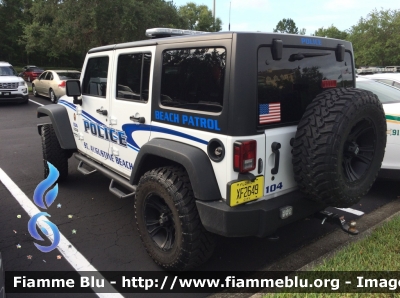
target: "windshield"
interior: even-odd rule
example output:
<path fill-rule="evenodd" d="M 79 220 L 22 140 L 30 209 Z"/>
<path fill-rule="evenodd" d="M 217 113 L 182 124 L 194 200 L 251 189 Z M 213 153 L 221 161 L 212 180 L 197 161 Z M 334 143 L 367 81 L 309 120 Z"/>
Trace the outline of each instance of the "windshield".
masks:
<path fill-rule="evenodd" d="M 17 74 L 15 70 L 14 70 L 12 66 L 1 66 L 0 69 L 0 76 L 17 76 Z"/>
<path fill-rule="evenodd" d="M 367 90 L 372 92 L 376 94 L 382 103 L 386 104 L 387 103 L 399 103 L 400 101 L 400 89 L 395 88 L 384 84 L 379 82 L 372 81 L 366 80 L 367 81 L 361 80 L 357 80 L 356 83 L 357 88 L 359 88 Z"/>
<path fill-rule="evenodd" d="M 70 72 L 65 72 L 61 73 L 57 73 L 60 79 L 61 80 L 76 79 L 80 79 L 80 73 Z"/>

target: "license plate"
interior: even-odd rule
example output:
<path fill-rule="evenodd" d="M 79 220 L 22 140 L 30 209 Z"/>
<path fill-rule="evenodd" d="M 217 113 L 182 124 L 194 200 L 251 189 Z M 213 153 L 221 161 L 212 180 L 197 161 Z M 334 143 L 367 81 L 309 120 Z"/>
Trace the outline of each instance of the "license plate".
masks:
<path fill-rule="evenodd" d="M 0 92 L 0 95 L 4 95 L 5 96 L 10 95 L 10 92 Z"/>
<path fill-rule="evenodd" d="M 248 180 L 244 181 L 236 181 L 228 183 L 228 205 L 232 207 L 238 205 L 252 201 L 261 198 L 263 195 L 264 180 L 264 176 L 258 176 L 253 182 Z"/>

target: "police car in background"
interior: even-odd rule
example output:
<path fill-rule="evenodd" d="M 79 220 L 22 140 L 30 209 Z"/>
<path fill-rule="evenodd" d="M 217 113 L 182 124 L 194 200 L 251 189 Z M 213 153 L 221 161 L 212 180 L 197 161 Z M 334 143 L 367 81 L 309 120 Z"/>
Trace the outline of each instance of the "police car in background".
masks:
<path fill-rule="evenodd" d="M 375 74 L 363 75 L 363 77 L 367 78 L 372 80 L 381 82 L 390 86 L 392 86 L 400 89 L 400 73 L 396 73 L 398 72 L 394 73 L 377 73 Z"/>
<path fill-rule="evenodd" d="M 382 164 L 382 169 L 379 175 L 382 177 L 396 179 L 400 179 L 400 159 L 399 155 L 400 149 L 400 89 L 381 83 L 381 81 L 377 79 L 376 81 L 365 77 L 375 78 L 375 74 L 371 76 L 367 76 L 357 77 L 356 82 L 357 88 L 368 90 L 376 94 L 382 103 L 386 116 L 388 133 L 387 142 L 384 158 Z M 378 77 L 381 78 L 384 74 L 379 74 Z M 395 74 L 389 74 L 392 76 Z"/>
<path fill-rule="evenodd" d="M 136 226 L 145 248 L 154 261 L 165 269 L 184 270 L 198 266 L 211 256 L 215 241 L 213 234 L 231 237 L 250 236 L 267 237 L 280 227 L 314 214 L 318 214 L 328 206 L 347 207 L 357 203 L 373 184 L 382 162 L 386 140 L 386 123 L 382 105 L 373 93 L 356 88 L 352 44 L 342 40 L 273 33 L 226 32 L 208 33 L 174 29 L 156 28 L 147 31 L 148 40 L 99 47 L 89 50 L 84 63 L 80 80 L 69 80 L 66 84 L 67 97 L 60 97 L 58 104 L 38 107 L 38 117 L 49 116 L 49 122 L 38 127 L 42 140 L 45 177 L 48 173 L 47 160 L 60 171 L 60 180 L 68 177 L 68 158 L 74 155 L 80 162 L 77 170 L 86 175 L 100 172 L 111 179 L 109 190 L 118 198 L 134 199 Z"/>

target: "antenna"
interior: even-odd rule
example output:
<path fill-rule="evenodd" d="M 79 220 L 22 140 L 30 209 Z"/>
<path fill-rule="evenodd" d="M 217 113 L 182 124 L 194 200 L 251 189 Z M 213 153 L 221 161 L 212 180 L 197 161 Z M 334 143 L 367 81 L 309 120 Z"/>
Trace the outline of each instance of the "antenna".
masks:
<path fill-rule="evenodd" d="M 229 15 L 229 25 L 228 29 L 230 32 L 230 23 L 231 9 L 231 0 L 230 2 Z"/>
<path fill-rule="evenodd" d="M 213 0 L 213 15 L 214 21 L 215 23 L 216 9 L 216 0 Z"/>

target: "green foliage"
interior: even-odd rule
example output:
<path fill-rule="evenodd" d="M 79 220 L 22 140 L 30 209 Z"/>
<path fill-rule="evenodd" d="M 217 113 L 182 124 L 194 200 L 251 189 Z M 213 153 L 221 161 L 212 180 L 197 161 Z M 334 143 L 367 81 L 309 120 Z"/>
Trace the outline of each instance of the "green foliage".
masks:
<path fill-rule="evenodd" d="M 197 5 L 191 1 L 178 9 L 172 1 L 162 0 L 0 0 L 0 60 L 4 60 L 16 65 L 24 65 L 29 64 L 67 66 L 80 68 L 86 52 L 91 48 L 104 45 L 145 39 L 145 29 L 159 27 L 167 27 L 189 29 L 204 31 L 220 31 L 222 23 L 220 18 L 213 19 L 211 10 L 205 5 Z M 356 65 L 400 65 L 400 10 L 379 10 L 374 9 L 366 18 L 362 18 L 347 31 L 340 31 L 333 24 L 327 28 L 322 27 L 315 31 L 315 35 L 348 40 L 353 43 Z M 273 31 L 297 34 L 305 34 L 305 29 L 299 29 L 291 18 L 280 20 Z"/>
<path fill-rule="evenodd" d="M 285 19 L 280 20 L 277 25 L 276 28 L 273 29 L 273 32 L 286 33 L 296 34 L 305 35 L 306 31 L 306 29 L 304 28 L 300 30 L 298 28 L 293 20 L 289 18 L 290 19 Z"/>
<path fill-rule="evenodd" d="M 348 36 L 348 33 L 345 31 L 341 31 L 332 24 L 331 26 L 325 29 L 326 28 L 322 27 L 315 31 L 314 35 L 317 36 L 332 38 L 344 40 L 347 40 Z"/>
<path fill-rule="evenodd" d="M 220 18 L 216 18 L 215 22 L 214 24 L 214 19 L 212 15 L 212 11 L 208 9 L 207 5 L 197 5 L 192 2 L 190 2 L 185 5 L 180 7 L 178 11 L 179 15 L 182 19 L 183 23 L 183 29 L 196 30 L 200 31 L 215 32 L 222 30 L 222 22 Z"/>
<path fill-rule="evenodd" d="M 355 55 L 356 66 L 377 65 L 381 65 L 385 66 L 392 65 L 400 65 L 400 10 L 390 10 L 392 9 L 378 11 L 375 9 L 365 18 L 361 18 L 356 25 L 352 26 L 349 32 L 349 39 L 353 44 Z"/>
<path fill-rule="evenodd" d="M 23 50 L 24 46 L 18 41 L 23 32 L 24 25 L 29 22 L 31 17 L 29 13 L 29 9 L 31 0 L 2 0 L 0 3 L 0 51 L 0 60 L 5 60 L 12 63 L 13 61 L 19 62 L 20 56 L 25 54 Z"/>

